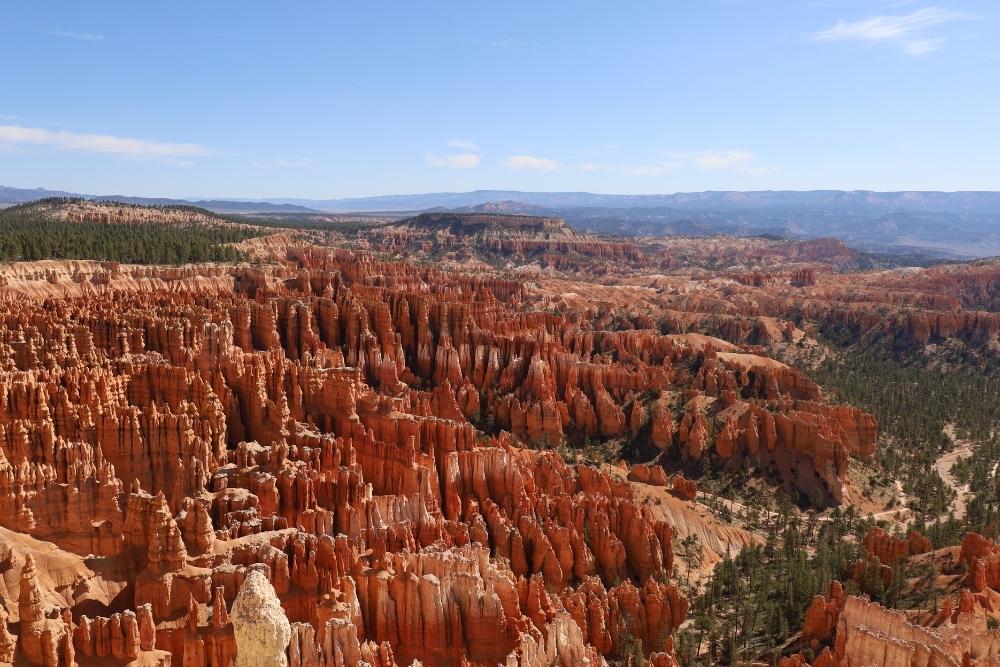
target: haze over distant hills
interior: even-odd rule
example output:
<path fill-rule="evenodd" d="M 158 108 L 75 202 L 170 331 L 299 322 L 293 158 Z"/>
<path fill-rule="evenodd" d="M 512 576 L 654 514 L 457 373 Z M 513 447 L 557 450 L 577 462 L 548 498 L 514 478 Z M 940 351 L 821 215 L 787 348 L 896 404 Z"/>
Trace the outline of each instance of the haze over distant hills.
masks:
<path fill-rule="evenodd" d="M 751 235 L 768 234 L 790 238 L 838 237 L 853 247 L 869 251 L 902 253 L 931 251 L 943 257 L 979 257 L 1000 255 L 1000 191 L 952 192 L 914 191 L 888 192 L 823 190 L 813 191 L 715 191 L 692 193 L 636 195 L 599 194 L 583 192 L 530 192 L 499 190 L 326 199 L 273 198 L 242 200 L 220 198 L 204 200 L 82 195 L 58 191 L 5 188 L 0 185 L 0 203 L 17 203 L 52 196 L 75 196 L 156 205 L 189 204 L 224 213 L 290 213 L 454 210 L 469 212 L 514 213 L 563 217 L 574 228 L 600 233 L 632 235 L 707 235 L 716 234 Z"/>
<path fill-rule="evenodd" d="M 102 201 L 115 201 L 131 204 L 155 206 L 180 205 L 193 205 L 221 213 L 280 213 L 299 212 L 304 213 L 317 211 L 298 205 L 282 203 L 277 204 L 263 201 L 250 202 L 220 199 L 202 200 L 190 200 L 170 198 L 155 198 L 118 195 L 93 195 L 37 188 L 33 189 L 15 188 L 0 186 L 0 205 L 7 205 L 25 203 L 51 197 L 77 197 Z"/>
<path fill-rule="evenodd" d="M 902 253 L 932 251 L 944 256 L 977 257 L 1000 255 L 1000 192 L 949 192 L 915 191 L 887 192 L 822 190 L 814 191 L 716 191 L 689 193 L 638 195 L 597 194 L 582 192 L 524 192 L 500 190 L 485 190 L 462 193 L 439 193 L 328 200 L 274 200 L 328 210 L 359 211 L 423 210 L 435 208 L 561 216 L 576 229 L 631 235 L 683 234 L 687 235 L 728 234 L 740 235 L 769 234 L 792 238 L 838 237 L 853 246 L 870 251 Z"/>
<path fill-rule="evenodd" d="M 326 210 L 420 210 L 438 207 L 449 208 L 471 207 L 491 202 L 517 202 L 546 208 L 653 208 L 666 207 L 694 210 L 709 208 L 727 209 L 762 208 L 788 206 L 848 206 L 880 210 L 903 209 L 974 212 L 1000 214 L 1000 192 L 948 192 L 914 191 L 888 192 L 826 190 L 806 191 L 714 191 L 668 194 L 625 195 L 582 192 L 532 192 L 505 190 L 477 190 L 472 192 L 415 194 L 333 199 L 268 198 L 259 200 L 274 203 L 288 203 Z"/>

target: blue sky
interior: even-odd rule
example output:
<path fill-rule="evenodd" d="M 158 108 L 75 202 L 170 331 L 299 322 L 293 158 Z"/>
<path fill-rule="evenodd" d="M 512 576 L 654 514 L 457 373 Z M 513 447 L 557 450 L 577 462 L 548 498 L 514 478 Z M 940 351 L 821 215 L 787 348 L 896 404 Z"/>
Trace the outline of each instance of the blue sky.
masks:
<path fill-rule="evenodd" d="M 0 185 L 159 196 L 326 197 L 497 188 L 635 193 L 665 193 L 717 189 L 1000 189 L 1000 4 L 992 0 L 742 0 L 563 2 L 540 0 L 500 2 L 132 2 L 24 0 L 4 3 L 0 36 Z"/>

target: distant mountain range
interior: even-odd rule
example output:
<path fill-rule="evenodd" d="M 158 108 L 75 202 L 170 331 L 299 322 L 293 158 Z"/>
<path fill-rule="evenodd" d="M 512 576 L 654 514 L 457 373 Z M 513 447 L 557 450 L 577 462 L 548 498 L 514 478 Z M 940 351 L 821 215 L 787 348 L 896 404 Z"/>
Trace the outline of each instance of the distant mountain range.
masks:
<path fill-rule="evenodd" d="M 196 206 L 220 213 L 318 213 L 319 211 L 298 205 L 283 203 L 275 203 L 260 201 L 241 201 L 221 199 L 205 200 L 189 200 L 181 199 L 137 197 L 118 195 L 92 195 L 42 189 L 23 189 L 0 186 L 0 205 L 24 203 L 50 197 L 77 197 L 99 201 L 116 201 L 124 203 L 152 206 L 189 205 Z"/>
<path fill-rule="evenodd" d="M 489 203 L 516 203 L 552 209 L 593 208 L 667 208 L 689 210 L 728 210 L 797 207 L 833 207 L 863 210 L 910 210 L 1000 214 L 1000 192 L 952 192 L 914 191 L 890 192 L 824 190 L 814 191 L 714 191 L 690 193 L 635 195 L 598 194 L 583 192 L 529 192 L 502 190 L 479 190 L 462 193 L 437 193 L 333 199 L 293 199 L 273 198 L 260 200 L 275 203 L 288 203 L 329 211 L 410 211 L 443 208 L 453 209 L 478 206 Z"/>
<path fill-rule="evenodd" d="M 726 191 L 656 195 L 609 195 L 578 192 L 555 193 L 486 190 L 463 193 L 441 193 L 327 200 L 279 200 L 320 209 L 347 211 L 447 210 L 474 212 L 501 212 L 564 217 L 572 227 L 593 232 L 632 235 L 682 234 L 687 235 L 731 234 L 736 235 L 768 235 L 787 238 L 817 238 L 835 236 L 860 250 L 905 254 L 930 252 L 944 258 L 969 258 L 1000 255 L 1000 192 L 866 191 L 766 191 L 746 192 Z"/>
<path fill-rule="evenodd" d="M 289 213 L 348 212 L 453 211 L 487 213 L 516 213 L 561 217 L 575 228 L 592 232 L 632 235 L 684 234 L 689 235 L 731 234 L 738 235 L 767 235 L 797 239 L 836 236 L 859 250 L 894 253 L 931 252 L 941 257 L 966 258 L 1000 255 L 1000 191 L 950 192 L 918 191 L 886 192 L 822 190 L 814 191 L 717 191 L 663 195 L 620 195 L 579 192 L 530 192 L 495 190 L 332 199 L 271 198 L 251 200 L 224 199 L 192 200 L 82 195 L 57 191 L 8 188 L 0 186 L 0 203 L 17 203 L 52 196 L 72 196 L 155 205 L 189 204 L 224 213 Z"/>

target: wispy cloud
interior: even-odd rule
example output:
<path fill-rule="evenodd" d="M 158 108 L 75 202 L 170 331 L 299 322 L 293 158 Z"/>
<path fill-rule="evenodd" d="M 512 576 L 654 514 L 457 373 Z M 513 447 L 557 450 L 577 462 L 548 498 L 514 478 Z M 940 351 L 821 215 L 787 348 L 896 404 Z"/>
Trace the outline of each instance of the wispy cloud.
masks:
<path fill-rule="evenodd" d="M 478 146 L 472 141 L 464 139 L 451 139 L 447 144 L 449 147 L 472 152 L 478 151 Z"/>
<path fill-rule="evenodd" d="M 462 139 L 453 139 L 447 142 L 447 147 L 463 151 L 444 155 L 434 154 L 425 154 L 424 158 L 427 165 L 432 167 L 458 169 L 469 169 L 477 167 L 480 163 L 480 157 L 477 152 L 479 147 L 470 140 Z"/>
<path fill-rule="evenodd" d="M 658 176 L 670 172 L 675 171 L 684 165 L 683 163 L 675 160 L 667 160 L 644 164 L 632 164 L 623 166 L 620 170 L 628 174 L 638 176 Z"/>
<path fill-rule="evenodd" d="M 707 152 L 695 154 L 690 158 L 698 169 L 709 171 L 721 171 L 738 169 L 741 170 L 746 169 L 753 158 L 753 153 L 743 150 L 733 150 L 724 152 Z"/>
<path fill-rule="evenodd" d="M 916 10 L 907 14 L 875 16 L 857 21 L 846 21 L 839 19 L 835 25 L 827 29 L 812 34 L 811 39 L 818 42 L 858 41 L 895 46 L 908 55 L 919 56 L 941 49 L 945 41 L 943 37 L 928 35 L 929 30 L 938 26 L 959 21 L 974 20 L 978 18 L 968 13 L 949 10 L 938 6 L 933 6 Z"/>
<path fill-rule="evenodd" d="M 43 32 L 45 34 L 60 37 L 84 41 L 95 42 L 103 41 L 104 36 L 100 34 L 92 33 L 70 31 L 52 30 L 48 30 Z"/>
<path fill-rule="evenodd" d="M 943 47 L 944 42 L 944 38 L 931 38 L 927 39 L 918 39 L 909 41 L 903 44 L 902 48 L 905 53 L 912 56 L 919 56 L 939 50 Z"/>
<path fill-rule="evenodd" d="M 610 166 L 593 163 L 595 168 L 587 169 L 580 165 L 581 169 L 593 171 L 606 168 L 632 175 L 648 177 L 657 176 L 687 168 L 702 171 L 729 171 L 753 175 L 760 175 L 774 172 L 774 167 L 755 165 L 753 152 L 741 149 L 720 151 L 667 152 L 661 154 L 659 159 L 644 163 Z"/>
<path fill-rule="evenodd" d="M 561 169 L 561 165 L 557 161 L 547 158 L 529 155 L 517 155 L 508 157 L 503 164 L 507 168 L 518 170 L 557 171 Z"/>
<path fill-rule="evenodd" d="M 474 153 L 459 153 L 461 154 L 442 155 L 425 154 L 425 160 L 428 165 L 434 167 L 441 167 L 457 169 L 470 169 L 478 166 L 480 162 L 480 156 Z"/>
<path fill-rule="evenodd" d="M 13 125 L 0 125 L 0 144 L 11 146 L 41 146 L 64 150 L 117 155 L 141 158 L 178 158 L 211 155 L 212 151 L 204 146 L 192 143 L 174 143 L 97 134 L 85 134 L 51 130 Z"/>
<path fill-rule="evenodd" d="M 255 167 L 270 168 L 286 168 L 307 167 L 313 165 L 314 161 L 310 158 L 303 158 L 289 159 L 279 158 L 277 159 L 251 162 L 251 165 Z"/>

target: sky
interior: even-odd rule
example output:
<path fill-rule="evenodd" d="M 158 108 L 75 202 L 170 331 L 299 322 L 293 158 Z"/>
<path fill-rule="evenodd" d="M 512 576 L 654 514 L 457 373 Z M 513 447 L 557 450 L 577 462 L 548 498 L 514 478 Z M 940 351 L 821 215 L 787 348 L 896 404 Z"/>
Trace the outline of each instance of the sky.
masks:
<path fill-rule="evenodd" d="M 0 185 L 90 193 L 182 197 L 333 197 L 488 189 L 653 193 L 734 189 L 1000 190 L 1000 4 L 994 0 L 742 0 L 561 1 L 293 2 L 143 2 L 7 0 L 0 28 Z"/>

